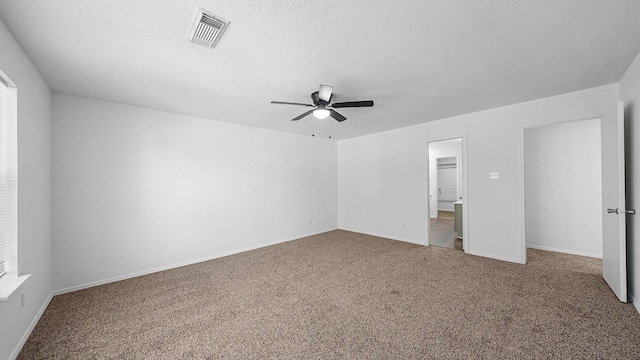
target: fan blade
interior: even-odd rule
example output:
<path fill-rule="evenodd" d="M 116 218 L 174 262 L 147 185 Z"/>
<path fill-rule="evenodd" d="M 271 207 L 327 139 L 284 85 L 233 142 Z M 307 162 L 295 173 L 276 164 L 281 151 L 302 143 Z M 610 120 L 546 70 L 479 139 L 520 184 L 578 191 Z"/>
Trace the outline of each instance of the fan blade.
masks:
<path fill-rule="evenodd" d="M 294 105 L 298 105 L 303 106 L 314 107 L 315 105 L 308 104 L 302 103 L 291 102 L 275 101 L 271 101 L 272 104 L 277 104 Z"/>
<path fill-rule="evenodd" d="M 358 107 L 372 107 L 374 104 L 373 100 L 367 100 L 365 101 L 359 101 L 343 102 L 335 103 L 331 104 L 331 107 L 336 108 Z"/>
<path fill-rule="evenodd" d="M 340 114 L 334 110 L 332 109 L 328 109 L 330 112 L 330 116 L 332 117 L 339 122 L 341 122 L 347 119 L 347 118 Z"/>
<path fill-rule="evenodd" d="M 297 121 L 311 114 L 315 109 L 308 111 L 300 115 L 293 119 L 291 120 L 293 121 Z"/>
<path fill-rule="evenodd" d="M 332 96 L 333 87 L 326 85 L 320 85 L 319 92 L 319 96 L 318 94 L 319 99 L 327 103 L 329 102 Z"/>

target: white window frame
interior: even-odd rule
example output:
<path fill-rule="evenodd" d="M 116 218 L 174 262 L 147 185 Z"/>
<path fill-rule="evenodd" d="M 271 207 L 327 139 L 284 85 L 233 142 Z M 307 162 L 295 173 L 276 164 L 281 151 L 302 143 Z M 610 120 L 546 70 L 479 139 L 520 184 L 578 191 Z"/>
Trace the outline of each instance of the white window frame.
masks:
<path fill-rule="evenodd" d="M 18 276 L 18 251 L 17 218 L 18 173 L 17 162 L 17 89 L 15 84 L 0 70 L 0 260 L 3 264 L 0 268 L 0 302 L 8 299 L 13 294 L 30 275 Z M 3 274 L 1 268 L 5 268 Z"/>

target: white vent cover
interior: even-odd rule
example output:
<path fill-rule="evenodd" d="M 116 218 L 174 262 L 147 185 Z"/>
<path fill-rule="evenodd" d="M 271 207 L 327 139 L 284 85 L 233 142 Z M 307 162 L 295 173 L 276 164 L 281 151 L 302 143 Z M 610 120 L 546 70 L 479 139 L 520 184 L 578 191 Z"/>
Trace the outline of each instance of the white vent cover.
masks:
<path fill-rule="evenodd" d="M 196 44 L 211 48 L 215 47 L 223 33 L 229 25 L 229 21 L 228 21 L 199 7 L 188 34 L 188 40 Z"/>

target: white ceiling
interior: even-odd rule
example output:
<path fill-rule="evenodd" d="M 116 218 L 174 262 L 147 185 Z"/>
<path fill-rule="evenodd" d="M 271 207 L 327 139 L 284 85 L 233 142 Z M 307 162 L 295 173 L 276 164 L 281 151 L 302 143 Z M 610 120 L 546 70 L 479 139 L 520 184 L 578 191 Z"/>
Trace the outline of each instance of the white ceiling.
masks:
<path fill-rule="evenodd" d="M 53 90 L 246 125 L 308 135 L 314 131 L 342 139 L 412 125 L 456 115 L 617 82 L 640 50 L 640 0 L 548 0 L 526 1 L 500 0 L 315 0 L 267 0 L 263 1 L 211 0 L 20 0 L 0 0 L 0 16 L 31 58 Z M 309 96 L 321 83 L 335 86 L 333 102 L 374 99 L 374 108 L 339 109 L 349 119 L 341 123 L 309 117 L 295 123 L 289 120 L 308 109 L 303 107 L 269 104 L 270 100 L 310 102 Z M 214 50 L 191 44 L 185 39 L 197 7 L 202 7 L 232 22 Z"/>

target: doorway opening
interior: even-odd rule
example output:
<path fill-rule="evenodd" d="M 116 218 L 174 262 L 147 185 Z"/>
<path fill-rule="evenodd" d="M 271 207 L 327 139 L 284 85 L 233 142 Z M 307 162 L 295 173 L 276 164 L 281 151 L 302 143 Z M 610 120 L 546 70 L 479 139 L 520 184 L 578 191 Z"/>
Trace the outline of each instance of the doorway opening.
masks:
<path fill-rule="evenodd" d="M 444 140 L 428 142 L 428 184 L 429 198 L 428 215 L 429 245 L 447 248 L 464 252 L 463 213 L 464 204 L 463 199 L 464 186 L 463 159 L 463 144 L 462 137 Z"/>
<path fill-rule="evenodd" d="M 549 124 L 524 129 L 525 244 L 527 248 L 552 251 L 598 258 L 602 258 L 602 217 L 601 142 L 600 119 L 589 119 Z"/>
<path fill-rule="evenodd" d="M 602 200 L 601 141 L 600 118 L 553 123 L 524 128 L 523 144 L 524 190 L 524 237 L 527 262 L 535 266 L 562 266 L 579 272 L 596 273 L 601 272 L 602 256 Z"/>

